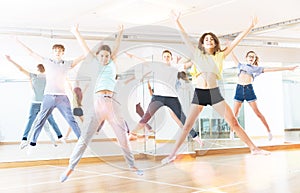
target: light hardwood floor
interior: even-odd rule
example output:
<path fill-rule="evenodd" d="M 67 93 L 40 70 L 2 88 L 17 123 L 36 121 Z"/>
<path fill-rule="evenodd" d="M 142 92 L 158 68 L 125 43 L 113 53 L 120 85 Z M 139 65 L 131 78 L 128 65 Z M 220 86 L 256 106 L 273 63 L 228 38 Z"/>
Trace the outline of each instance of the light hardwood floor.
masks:
<path fill-rule="evenodd" d="M 270 156 L 252 155 L 248 153 L 206 155 L 194 158 L 187 155 L 178 157 L 173 163 L 163 166 L 157 161 L 146 159 L 137 159 L 137 165 L 146 171 L 143 176 L 139 176 L 132 172 L 127 170 L 124 161 L 95 162 L 91 163 L 81 162 L 66 182 L 62 183 L 59 182 L 59 177 L 66 167 L 66 162 L 55 162 L 45 165 L 39 163 L 35 166 L 6 168 L 0 169 L 0 192 L 11 193 L 39 193 L 43 192 L 52 193 L 118 193 L 122 192 L 135 193 L 193 193 L 290 193 L 298 193 L 300 189 L 300 148 L 294 149 L 274 150 Z"/>

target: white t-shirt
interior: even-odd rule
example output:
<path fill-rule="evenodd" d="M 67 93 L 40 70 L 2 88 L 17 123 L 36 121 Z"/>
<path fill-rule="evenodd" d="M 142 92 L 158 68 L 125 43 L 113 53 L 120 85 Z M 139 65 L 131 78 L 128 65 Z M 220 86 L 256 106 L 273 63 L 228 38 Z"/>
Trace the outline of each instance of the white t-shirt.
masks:
<path fill-rule="evenodd" d="M 151 64 L 147 63 L 141 64 L 136 66 L 135 71 L 136 77 L 140 77 L 140 78 L 147 74 L 143 79 L 149 81 L 154 91 L 154 95 L 164 96 L 177 97 L 175 86 L 176 85 L 178 69 L 161 62 L 152 62 Z"/>
<path fill-rule="evenodd" d="M 65 88 L 65 84 L 68 72 L 71 68 L 73 61 L 68 61 L 62 60 L 58 61 L 48 58 L 44 58 L 43 66 L 44 65 L 45 66 L 46 74 L 46 85 L 45 89 L 44 94 L 57 95 L 66 95 Z"/>

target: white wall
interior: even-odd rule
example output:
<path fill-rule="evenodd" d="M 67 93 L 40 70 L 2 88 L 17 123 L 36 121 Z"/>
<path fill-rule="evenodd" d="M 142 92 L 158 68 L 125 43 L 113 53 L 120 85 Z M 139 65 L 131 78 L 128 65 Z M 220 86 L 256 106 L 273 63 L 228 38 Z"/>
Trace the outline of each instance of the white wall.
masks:
<path fill-rule="evenodd" d="M 268 73 L 264 73 L 257 77 L 254 82 L 253 85 L 257 99 L 257 105 L 259 109 L 264 116 L 269 125 L 270 129 L 274 135 L 283 135 L 284 128 L 284 124 L 285 120 L 284 120 L 283 97 L 283 89 L 282 76 L 281 72 L 270 72 Z M 267 136 L 267 131 L 260 119 L 256 116 L 251 107 L 247 104 L 245 104 L 245 128 L 247 132 L 250 136 Z M 259 64 L 263 66 L 269 66 L 265 63 Z M 272 66 L 279 66 L 277 65 L 273 63 Z"/>
<path fill-rule="evenodd" d="M 28 116 L 31 96 L 31 92 L 28 81 L 20 82 L 0 82 L 0 89 L 1 97 L 0 104 L 1 108 L 0 113 L 0 133 L 2 137 L 2 141 L 20 141 Z M 262 112 L 265 116 L 270 125 L 271 129 L 275 135 L 282 135 L 285 125 L 290 126 L 285 120 L 287 111 L 292 110 L 295 117 L 296 105 L 291 108 L 284 108 L 283 100 L 288 100 L 289 95 L 283 95 L 283 88 L 280 72 L 260 75 L 255 81 L 254 86 L 258 99 L 258 104 Z M 3 55 L 8 54 L 25 68 L 34 72 L 37 62 L 29 56 L 11 39 L 7 36 L 0 36 L 0 53 L 2 53 L 0 60 L 1 67 L 0 76 L 10 78 L 25 79 L 25 77 L 13 66 L 4 59 Z M 72 59 L 82 54 L 81 50 L 77 43 L 74 39 L 68 39 L 64 40 L 58 39 L 51 39 L 40 37 L 24 37 L 22 36 L 18 38 L 41 55 L 46 56 L 50 56 L 51 52 L 51 48 L 54 43 L 61 43 L 66 46 L 65 59 Z M 281 62 L 295 62 L 300 61 L 299 56 L 294 53 L 300 51 L 298 50 L 271 48 L 255 48 L 255 50 L 264 60 L 263 65 L 280 66 Z M 250 136 L 265 136 L 265 129 L 258 118 L 254 114 L 250 108 L 249 105 L 245 104 L 245 119 L 246 123 L 245 128 L 247 132 Z M 173 139 L 177 136 L 178 128 L 163 108 L 161 113 L 168 118 L 165 124 L 165 128 L 170 128 L 173 130 L 168 129 L 162 130 L 157 137 L 161 139 Z M 68 126 L 58 111 L 54 110 L 54 116 L 64 134 Z M 239 57 L 243 57 L 246 51 L 254 48 L 244 47 L 238 47 L 236 53 Z M 158 44 L 162 47 L 172 47 L 181 51 L 185 49 L 184 45 L 178 44 L 174 45 Z M 105 135 L 95 136 L 99 138 L 104 137 L 114 137 L 114 133 L 107 126 L 105 129 Z M 160 51 L 148 49 L 146 52 L 141 52 L 144 56 L 148 56 L 152 54 L 160 56 Z M 121 50 L 139 44 L 137 43 L 129 43 L 125 41 L 122 44 Z M 232 107 L 233 93 L 224 94 L 225 98 Z M 119 71 L 125 71 L 136 63 L 133 62 L 120 67 Z M 43 132 L 38 140 L 48 140 L 48 138 Z M 120 63 L 125 63 L 129 60 L 124 56 L 120 58 Z M 87 41 L 91 47 L 97 44 L 99 41 Z M 232 86 L 225 92 L 234 92 Z M 77 70 L 88 68 L 84 66 L 80 66 Z M 300 94 L 291 92 L 294 97 Z M 89 99 L 85 99 L 87 103 L 92 101 Z M 267 63 L 268 61 L 278 63 Z M 284 88 L 290 91 L 289 87 Z M 76 74 L 75 70 L 71 74 Z M 231 59 L 228 56 L 228 61 Z M 288 55 L 288 57 L 283 56 Z"/>

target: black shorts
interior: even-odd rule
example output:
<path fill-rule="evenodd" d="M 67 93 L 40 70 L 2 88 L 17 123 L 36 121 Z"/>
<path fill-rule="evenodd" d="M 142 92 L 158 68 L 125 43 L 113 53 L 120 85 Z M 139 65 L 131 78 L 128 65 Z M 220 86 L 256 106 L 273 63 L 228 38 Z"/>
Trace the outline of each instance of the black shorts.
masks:
<path fill-rule="evenodd" d="M 213 105 L 220 102 L 224 100 L 220 92 L 219 87 L 211 89 L 201 89 L 195 88 L 193 100 L 192 99 L 192 104 L 203 105 L 201 106 Z"/>
<path fill-rule="evenodd" d="M 73 115 L 76 116 L 83 116 L 83 112 L 82 108 L 78 107 L 80 108 L 74 108 L 73 111 Z"/>

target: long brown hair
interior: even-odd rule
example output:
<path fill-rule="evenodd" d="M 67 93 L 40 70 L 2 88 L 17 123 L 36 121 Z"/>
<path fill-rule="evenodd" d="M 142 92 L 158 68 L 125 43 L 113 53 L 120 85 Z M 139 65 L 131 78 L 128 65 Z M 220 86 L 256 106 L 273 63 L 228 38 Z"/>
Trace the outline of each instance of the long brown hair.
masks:
<path fill-rule="evenodd" d="M 199 38 L 198 47 L 205 55 L 206 53 L 204 46 L 203 48 L 203 44 L 204 42 L 205 36 L 209 35 L 214 39 L 215 45 L 213 54 L 214 56 L 217 52 L 221 51 L 220 44 L 220 42 L 218 38 L 215 34 L 211 32 L 206 32 L 208 33 L 205 33 Z"/>
<path fill-rule="evenodd" d="M 75 87 L 73 90 L 73 91 L 75 95 L 78 106 L 82 106 L 82 102 L 83 96 L 82 91 L 80 87 Z"/>

